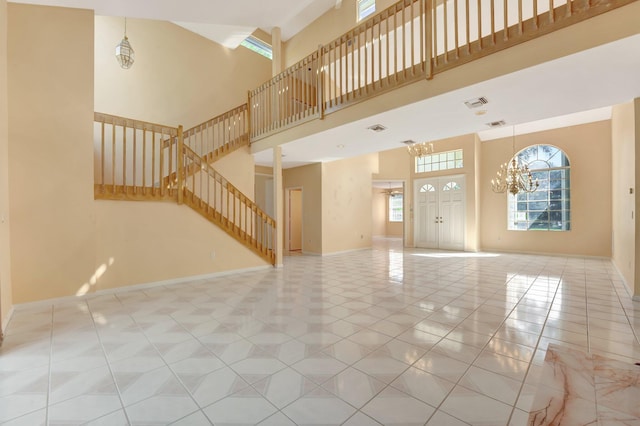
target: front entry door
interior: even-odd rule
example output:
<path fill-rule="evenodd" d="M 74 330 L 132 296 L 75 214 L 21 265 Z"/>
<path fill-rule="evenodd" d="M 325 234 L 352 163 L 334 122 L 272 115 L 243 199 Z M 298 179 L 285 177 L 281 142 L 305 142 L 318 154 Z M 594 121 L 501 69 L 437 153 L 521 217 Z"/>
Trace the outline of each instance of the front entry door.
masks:
<path fill-rule="evenodd" d="M 414 225 L 415 233 L 415 243 L 416 247 L 441 249 L 464 250 L 464 237 L 465 219 L 464 204 L 465 198 L 464 175 L 415 180 L 415 221 Z"/>

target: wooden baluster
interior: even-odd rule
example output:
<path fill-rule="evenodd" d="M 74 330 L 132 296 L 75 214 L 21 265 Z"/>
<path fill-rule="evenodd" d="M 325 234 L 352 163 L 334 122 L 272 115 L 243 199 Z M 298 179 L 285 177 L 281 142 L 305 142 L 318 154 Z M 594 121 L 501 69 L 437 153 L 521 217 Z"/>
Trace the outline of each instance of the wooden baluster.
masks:
<path fill-rule="evenodd" d="M 492 44 L 496 44 L 495 29 L 495 2 L 494 0 L 490 0 L 490 4 L 491 24 L 491 40 Z"/>
<path fill-rule="evenodd" d="M 518 0 L 518 31 L 519 35 L 522 35 L 523 33 L 523 23 L 522 4 L 522 0 Z M 535 1 L 537 0 L 533 0 Z"/>
<path fill-rule="evenodd" d="M 549 17 L 549 23 L 554 23 L 555 21 L 554 6 L 554 2 L 553 0 L 549 0 L 549 13 L 548 11 Z"/>
<path fill-rule="evenodd" d="M 479 50 L 482 50 L 483 46 L 482 39 L 482 5 L 481 0 L 477 0 L 477 6 L 478 8 L 477 13 L 477 17 L 478 23 L 477 21 L 478 29 L 478 44 Z"/>
<path fill-rule="evenodd" d="M 115 118 L 112 122 L 112 194 L 116 194 L 116 129 Z"/>
<path fill-rule="evenodd" d="M 104 193 L 105 189 L 105 123 L 103 120 L 101 123 L 101 187 L 101 193 Z"/>
<path fill-rule="evenodd" d="M 432 2 L 435 2 L 435 0 L 426 0 L 425 15 L 425 27 L 424 34 L 423 38 L 425 43 L 426 49 L 425 56 L 426 54 L 426 78 L 430 80 L 433 76 L 433 65 L 434 59 L 433 46 L 435 38 L 433 30 L 433 15 Z"/>
<path fill-rule="evenodd" d="M 177 188 L 178 194 L 177 196 L 178 204 L 183 204 L 184 188 L 183 189 L 185 175 L 184 174 L 184 166 L 185 160 L 184 147 L 184 143 L 183 126 L 179 124 L 177 131 L 177 156 L 176 160 Z"/>
<path fill-rule="evenodd" d="M 448 21 L 448 0 L 443 0 L 443 11 L 444 21 L 443 25 L 444 37 L 444 62 L 445 64 L 449 62 L 449 52 Z"/>
<path fill-rule="evenodd" d="M 459 13 L 458 0 L 453 0 L 454 4 L 454 41 L 455 45 L 456 59 L 460 59 L 459 38 Z"/>
<path fill-rule="evenodd" d="M 133 155 L 132 153 L 133 160 L 132 158 L 133 164 L 132 170 L 133 184 L 133 193 L 137 195 L 137 184 L 136 186 L 137 170 L 137 129 L 134 127 L 132 127 L 133 135 Z"/>
<path fill-rule="evenodd" d="M 533 4 L 533 17 L 532 22 L 533 28 L 534 30 L 538 28 L 539 24 L 538 9 L 538 1 L 536 0 L 532 0 Z M 568 4 L 571 0 L 567 0 Z"/>
<path fill-rule="evenodd" d="M 152 171 L 151 175 L 152 195 L 154 195 L 155 196 L 157 192 L 155 184 L 156 170 L 156 134 L 155 129 L 152 133 Z"/>
<path fill-rule="evenodd" d="M 434 42 L 433 44 L 434 50 L 433 59 L 434 57 L 434 66 L 438 66 L 438 58 L 439 54 L 438 43 L 439 38 L 438 31 L 438 17 L 437 4 L 437 0 L 431 0 L 433 13 L 433 29 L 432 33 Z M 482 0 L 478 0 L 479 2 Z"/>
<path fill-rule="evenodd" d="M 465 21 L 466 25 L 466 34 L 466 52 L 468 56 L 470 53 L 471 40 L 470 39 L 470 12 L 469 10 L 470 6 L 470 2 L 469 0 L 465 0 L 465 13 L 466 17 Z M 536 1 L 538 0 L 533 0 Z"/>
<path fill-rule="evenodd" d="M 127 165 L 127 138 L 126 136 L 127 132 L 127 128 L 125 123 L 122 127 L 123 127 L 123 159 L 122 163 L 123 169 L 122 171 L 123 183 L 122 182 L 124 194 L 128 194 L 127 187 L 126 173 Z"/>
<path fill-rule="evenodd" d="M 147 191 L 146 181 L 147 167 L 147 162 L 146 139 L 146 135 L 147 133 L 146 128 L 143 127 L 143 137 L 142 158 L 143 158 L 142 165 L 142 187 L 143 195 L 146 195 Z"/>
<path fill-rule="evenodd" d="M 504 41 L 508 41 L 509 37 L 509 32 L 508 11 L 508 0 L 503 0 L 503 10 L 504 30 L 503 37 Z"/>
<path fill-rule="evenodd" d="M 164 196 L 165 192 L 165 185 L 163 181 L 164 171 L 164 145 L 163 141 L 164 137 L 164 133 L 161 132 L 159 136 L 160 136 L 159 145 L 159 168 L 158 172 L 159 176 L 158 177 L 160 185 L 160 191 L 159 189 L 160 196 Z"/>

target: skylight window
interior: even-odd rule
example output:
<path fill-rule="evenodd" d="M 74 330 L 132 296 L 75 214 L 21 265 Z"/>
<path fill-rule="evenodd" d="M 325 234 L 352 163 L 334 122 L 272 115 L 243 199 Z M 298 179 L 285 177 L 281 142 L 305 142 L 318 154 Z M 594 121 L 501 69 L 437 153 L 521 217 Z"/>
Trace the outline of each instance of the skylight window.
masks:
<path fill-rule="evenodd" d="M 375 0 L 358 0 L 357 5 L 358 11 L 357 9 L 358 15 L 358 22 L 363 20 L 372 14 L 376 12 L 376 4 Z"/>
<path fill-rule="evenodd" d="M 250 36 L 240 43 L 240 45 L 253 51 L 271 60 L 273 59 L 272 49 L 271 45 L 270 45 L 254 36 Z"/>

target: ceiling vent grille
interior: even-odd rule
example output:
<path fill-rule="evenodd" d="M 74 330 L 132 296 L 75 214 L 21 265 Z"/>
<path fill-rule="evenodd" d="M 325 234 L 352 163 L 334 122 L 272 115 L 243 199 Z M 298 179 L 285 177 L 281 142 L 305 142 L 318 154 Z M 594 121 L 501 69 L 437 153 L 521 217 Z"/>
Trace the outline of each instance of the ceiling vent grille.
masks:
<path fill-rule="evenodd" d="M 375 132 L 381 132 L 387 129 L 386 127 L 380 124 L 376 124 L 366 128 L 369 130 L 371 130 Z"/>
<path fill-rule="evenodd" d="M 476 98 L 465 101 L 464 103 L 469 109 L 473 109 L 481 107 L 487 104 L 488 100 L 484 97 L 478 97 L 480 98 Z"/>
<path fill-rule="evenodd" d="M 491 128 L 501 127 L 507 124 L 506 123 L 504 120 L 501 120 L 497 121 L 491 122 L 485 124 Z"/>

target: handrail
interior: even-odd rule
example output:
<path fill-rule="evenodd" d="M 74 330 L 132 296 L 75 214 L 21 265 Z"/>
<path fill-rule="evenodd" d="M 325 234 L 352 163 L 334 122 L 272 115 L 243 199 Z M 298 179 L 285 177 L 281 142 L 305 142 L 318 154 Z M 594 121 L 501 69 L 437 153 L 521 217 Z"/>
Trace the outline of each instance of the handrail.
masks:
<path fill-rule="evenodd" d="M 300 124 L 311 119 L 320 118 L 322 111 L 321 104 L 322 90 L 320 90 L 321 84 L 322 61 L 321 52 L 316 51 L 249 93 L 250 115 L 250 134 L 252 140 L 259 137 L 263 137 L 288 126 Z"/>
<path fill-rule="evenodd" d="M 251 142 L 334 112 L 399 87 L 425 78 L 430 79 L 441 72 L 628 4 L 637 0 L 401 0 L 368 19 L 250 92 L 250 130 Z"/>
<path fill-rule="evenodd" d="M 241 146 L 248 144 L 249 134 L 248 105 L 245 103 L 233 109 L 184 131 L 184 143 L 199 155 L 207 158 L 209 162 L 213 161 L 221 156 L 234 150 Z"/>
<path fill-rule="evenodd" d="M 184 202 L 209 220 L 217 224 L 228 233 L 232 235 L 240 242 L 256 251 L 271 264 L 275 264 L 275 248 L 276 222 L 252 201 L 212 167 L 207 161 L 190 148 L 185 145 L 184 150 L 184 169 L 193 171 L 185 181 Z"/>
<path fill-rule="evenodd" d="M 207 156 L 202 156 L 186 144 L 185 134 L 196 136 L 204 130 L 220 123 L 227 127 L 234 117 L 246 117 L 247 109 L 245 105 L 183 133 L 182 126 L 173 127 L 156 124 L 100 113 L 94 113 L 94 130 L 95 174 L 94 195 L 96 199 L 135 200 L 170 200 L 186 204 L 214 223 L 269 262 L 275 264 L 275 248 L 276 222 L 211 166 Z M 247 136 L 246 132 L 235 133 L 229 131 L 225 140 L 230 141 Z M 222 146 L 217 149 L 229 149 Z"/>
<path fill-rule="evenodd" d="M 163 184 L 165 178 L 177 171 L 178 140 L 179 128 L 100 113 L 94 113 L 94 151 L 97 155 L 94 169 L 95 197 L 103 199 L 156 199 L 173 198 L 177 195 L 176 190 Z"/>

